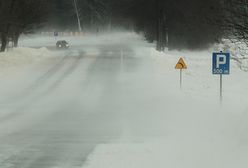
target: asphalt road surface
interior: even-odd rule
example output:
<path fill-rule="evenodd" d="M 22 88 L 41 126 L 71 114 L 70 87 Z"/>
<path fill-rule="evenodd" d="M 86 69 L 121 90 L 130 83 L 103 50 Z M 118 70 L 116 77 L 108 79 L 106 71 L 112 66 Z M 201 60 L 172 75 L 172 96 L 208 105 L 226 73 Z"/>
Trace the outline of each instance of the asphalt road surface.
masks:
<path fill-rule="evenodd" d="M 85 52 L 83 47 L 73 47 L 67 51 L 62 51 L 59 57 L 50 57 L 45 59 L 34 66 L 28 68 L 17 77 L 9 81 L 9 85 L 1 99 L 0 109 L 1 113 L 0 118 L 0 168 L 75 168 L 83 166 L 88 156 L 98 144 L 107 143 L 113 141 L 117 141 L 125 131 L 125 118 L 124 111 L 132 112 L 137 104 L 133 99 L 138 100 L 145 95 L 128 95 L 127 91 L 133 92 L 132 87 L 132 82 L 139 74 L 139 65 L 146 60 L 137 56 L 129 44 L 105 44 L 94 46 L 86 46 L 94 48 L 91 52 Z M 128 78 L 123 78 L 122 74 L 128 74 Z M 134 85 L 138 88 L 143 83 L 139 83 Z M 132 97 L 132 101 L 128 100 Z"/>

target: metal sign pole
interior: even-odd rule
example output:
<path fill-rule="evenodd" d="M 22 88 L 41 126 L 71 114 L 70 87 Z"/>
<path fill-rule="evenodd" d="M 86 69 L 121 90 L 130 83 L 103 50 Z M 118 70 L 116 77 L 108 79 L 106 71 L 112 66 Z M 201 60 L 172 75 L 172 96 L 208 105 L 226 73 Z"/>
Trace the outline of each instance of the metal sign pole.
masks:
<path fill-rule="evenodd" d="M 177 64 L 176 63 L 175 69 L 181 70 L 180 71 L 180 88 L 182 91 L 183 77 L 183 72 L 182 74 L 183 70 L 183 69 L 187 69 L 187 66 L 183 59 L 184 58 L 180 58 Z"/>
<path fill-rule="evenodd" d="M 222 106 L 223 98 L 223 76 L 224 75 L 220 74 L 220 103 Z"/>
<path fill-rule="evenodd" d="M 180 88 L 182 91 L 182 69 L 180 69 Z"/>
<path fill-rule="evenodd" d="M 219 95 L 220 102 L 221 107 L 223 103 L 223 75 L 229 75 L 230 73 L 230 53 L 224 53 L 221 51 L 218 53 L 213 53 L 212 62 L 212 73 L 215 75 L 220 75 L 220 97 Z"/>

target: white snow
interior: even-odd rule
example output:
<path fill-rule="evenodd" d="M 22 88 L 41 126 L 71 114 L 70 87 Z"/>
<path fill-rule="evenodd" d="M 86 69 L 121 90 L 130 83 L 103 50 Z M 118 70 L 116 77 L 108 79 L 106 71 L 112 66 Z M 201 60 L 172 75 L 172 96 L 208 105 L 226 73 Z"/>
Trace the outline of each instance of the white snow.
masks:
<path fill-rule="evenodd" d="M 204 51 L 166 51 L 163 53 L 157 52 L 151 45 L 144 48 L 136 48 L 136 55 L 139 57 L 146 57 L 151 62 L 143 62 L 144 69 L 140 74 L 147 72 L 147 78 L 136 74 L 136 79 L 132 79 L 134 83 L 138 81 L 146 86 L 137 86 L 131 89 L 123 89 L 124 94 L 133 95 L 127 98 L 123 96 L 123 102 L 128 103 L 129 109 L 123 109 L 124 122 L 123 120 L 123 134 L 121 138 L 108 144 L 100 144 L 89 157 L 83 168 L 161 168 L 231 168 L 235 167 L 240 168 L 246 168 L 248 164 L 247 155 L 248 157 L 248 101 L 247 97 L 248 91 L 248 74 L 239 68 L 236 62 L 232 59 L 231 74 L 224 77 L 224 102 L 222 107 L 219 102 L 219 76 L 212 75 L 211 71 L 212 59 L 212 52 L 217 50 L 211 49 Z M 174 69 L 175 65 L 180 57 L 184 58 L 189 68 L 183 72 L 183 91 L 179 90 L 179 71 Z M 130 74 L 123 73 L 122 82 L 130 80 Z M 138 93 L 142 98 L 141 103 L 132 96 Z M 129 111 L 135 111 L 136 108 L 136 113 L 129 113 Z M 131 100 L 135 105 L 130 105 Z"/>
<path fill-rule="evenodd" d="M 110 112 L 115 111 L 121 119 L 122 130 L 120 138 L 115 139 L 108 143 L 99 144 L 89 156 L 82 168 L 216 168 L 248 168 L 248 98 L 248 73 L 241 70 L 236 61 L 232 60 L 231 74 L 223 77 L 224 101 L 221 107 L 219 101 L 219 76 L 211 74 L 212 51 L 218 51 L 216 48 L 203 51 L 166 51 L 162 53 L 155 51 L 153 44 L 147 44 L 143 38 L 133 33 L 114 33 L 116 34 L 91 35 L 80 37 L 58 37 L 60 38 L 35 36 L 22 38 L 20 42 L 21 47 L 9 52 L 0 54 L 0 69 L 8 72 L 13 66 L 16 71 L 23 71 L 27 65 L 39 66 L 34 73 L 27 73 L 39 76 L 60 60 L 60 54 L 66 54 L 62 52 L 50 51 L 45 48 L 33 49 L 25 47 L 54 47 L 57 39 L 65 39 L 74 47 L 69 56 L 78 56 L 83 50 L 91 59 L 82 60 L 82 65 L 78 66 L 78 70 L 67 76 L 65 82 L 60 84 L 51 97 L 44 101 L 42 105 L 52 105 L 55 101 L 55 106 L 47 107 L 50 111 L 44 113 L 41 107 L 35 115 L 32 111 L 27 112 L 26 117 L 31 119 L 36 118 L 33 122 L 40 121 L 43 115 L 59 108 L 64 101 L 63 107 L 78 100 L 77 110 L 93 109 L 100 104 L 99 108 L 107 107 Z M 111 77 L 112 84 L 101 75 L 110 74 L 105 66 L 101 67 L 103 72 L 99 77 L 96 73 L 99 69 L 91 65 L 100 54 L 99 48 L 94 46 L 107 43 L 115 44 L 126 43 L 132 50 L 132 57 L 123 51 L 120 61 L 120 73 L 118 65 L 114 65 L 110 60 L 103 62 L 112 67 L 117 67 L 116 71 L 117 77 Z M 179 90 L 179 71 L 174 68 L 180 56 L 184 58 L 189 68 L 183 72 L 183 90 Z M 10 88 L 17 86 L 23 88 L 32 82 L 27 75 L 16 77 L 14 81 L 22 81 L 17 84 L 13 82 Z M 82 80 L 87 80 L 87 76 L 94 72 L 93 84 L 78 94 L 78 90 L 83 88 Z M 67 69 L 74 65 L 73 59 L 56 71 L 55 77 L 64 76 L 63 71 L 68 73 Z M 6 146 L 6 151 L 0 155 L 0 160 L 7 160 L 9 155 L 13 155 L 16 151 L 10 147 Z M 9 86 L 9 81 L 0 84 L 1 93 L 10 93 L 4 89 Z M 8 74 L 0 73 L 5 79 L 11 79 Z M 52 84 L 56 79 L 50 78 L 46 85 Z M 86 96 L 79 100 L 72 99 L 79 95 Z M 105 90 L 105 84 L 113 88 Z M 63 127 L 74 128 L 69 124 Z M 18 129 L 10 127 L 7 131 Z M 83 99 L 87 104 L 81 103 Z M 108 98 L 113 98 L 108 103 Z M 13 95 L 17 92 L 13 89 Z M 9 111 L 4 109 L 3 113 Z M 101 122 L 101 115 L 98 122 Z M 54 126 L 58 127 L 55 121 Z M 27 118 L 23 117 L 23 122 Z M 60 116 L 56 113 L 55 117 Z M 107 56 L 112 54 L 108 52 Z M 70 88 L 66 86 L 75 86 Z"/>
<path fill-rule="evenodd" d="M 24 65 L 28 65 L 35 62 L 35 61 L 39 61 L 42 58 L 49 56 L 53 55 L 52 54 L 50 51 L 45 48 L 33 49 L 34 48 L 20 47 L 19 48 L 15 48 L 10 51 L 6 52 L 0 53 L 0 67 L 1 69 L 11 67 L 19 66 Z"/>
<path fill-rule="evenodd" d="M 248 56 L 247 58 L 248 52 L 248 48 L 246 43 L 241 41 L 234 40 L 232 41 L 229 39 L 223 39 L 221 43 L 219 44 L 215 44 L 214 48 L 219 51 L 221 51 L 230 52 L 232 56 L 233 59 L 237 61 L 236 62 L 241 69 L 248 72 Z"/>

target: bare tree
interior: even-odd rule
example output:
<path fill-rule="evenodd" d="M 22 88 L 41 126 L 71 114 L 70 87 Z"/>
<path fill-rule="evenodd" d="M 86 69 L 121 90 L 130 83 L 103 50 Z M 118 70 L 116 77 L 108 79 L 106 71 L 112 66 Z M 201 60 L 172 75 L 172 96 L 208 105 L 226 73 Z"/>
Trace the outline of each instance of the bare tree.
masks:
<path fill-rule="evenodd" d="M 231 0 L 227 1 L 228 0 L 224 1 L 224 10 L 226 11 L 224 19 L 224 23 L 223 27 L 226 32 L 227 37 L 229 37 L 233 42 L 238 41 L 242 41 L 246 43 L 248 46 L 248 1 L 246 0 Z"/>
<path fill-rule="evenodd" d="M 1 11 L 0 15 L 1 15 L 0 21 L 1 27 L 0 31 L 1 33 L 1 49 L 2 53 L 6 49 L 8 42 L 10 39 L 14 41 L 15 48 L 18 44 L 18 40 L 21 33 L 27 33 L 40 26 L 43 22 L 47 15 L 46 9 L 47 10 L 48 9 L 48 5 L 47 0 L 11 0 L 9 1 L 1 1 Z"/>
<path fill-rule="evenodd" d="M 15 22 L 12 21 L 16 20 L 14 18 L 14 11 L 16 0 L 12 0 L 8 1 L 2 1 L 1 4 L 1 15 L 2 17 L 0 22 L 1 24 L 1 52 L 5 51 L 6 46 L 7 46 L 9 34 L 10 34 L 11 25 Z"/>

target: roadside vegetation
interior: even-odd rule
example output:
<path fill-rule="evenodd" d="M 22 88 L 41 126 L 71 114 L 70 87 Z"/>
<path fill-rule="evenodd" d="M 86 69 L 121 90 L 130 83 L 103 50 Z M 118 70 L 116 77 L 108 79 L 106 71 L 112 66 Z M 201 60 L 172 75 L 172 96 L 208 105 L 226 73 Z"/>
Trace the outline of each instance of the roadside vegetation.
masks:
<path fill-rule="evenodd" d="M 191 1 L 178 0 L 83 0 L 0 0 L 0 33 L 1 51 L 5 51 L 9 41 L 13 41 L 14 47 L 18 46 L 18 40 L 21 33 L 31 33 L 41 29 L 56 31 L 89 31 L 98 33 L 104 31 L 111 31 L 117 29 L 136 31 L 143 34 L 149 42 L 155 42 L 157 45 L 157 50 L 162 51 L 166 48 L 173 49 L 203 49 L 214 43 L 220 43 L 222 39 L 230 39 L 233 43 L 237 43 L 243 42 L 248 44 L 248 4 L 246 0 L 189 0 Z"/>

